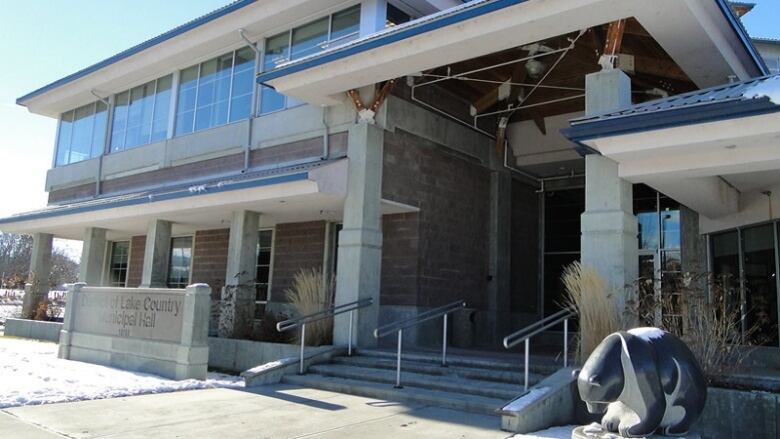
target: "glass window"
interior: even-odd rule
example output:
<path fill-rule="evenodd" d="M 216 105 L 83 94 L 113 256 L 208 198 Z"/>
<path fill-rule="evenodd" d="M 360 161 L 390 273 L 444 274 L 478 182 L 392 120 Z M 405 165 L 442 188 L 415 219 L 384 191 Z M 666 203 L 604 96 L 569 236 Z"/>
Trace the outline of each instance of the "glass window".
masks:
<path fill-rule="evenodd" d="M 55 163 L 56 166 L 64 165 L 81 161 L 98 156 L 102 153 L 104 141 L 106 120 L 106 107 L 103 103 L 95 102 L 62 114 L 61 118 Z"/>
<path fill-rule="evenodd" d="M 248 118 L 250 114 L 254 82 L 255 60 L 255 53 L 249 46 L 235 52 L 235 57 L 232 84 L 229 121 L 232 122 L 239 120 Z"/>
<path fill-rule="evenodd" d="M 200 66 L 196 65 L 189 68 L 182 70 L 180 74 L 180 81 L 178 90 L 177 113 L 175 125 L 175 134 L 179 135 L 193 132 L 193 127 L 197 90 L 198 75 Z"/>
<path fill-rule="evenodd" d="M 127 115 L 127 123 L 124 143 L 121 149 L 126 149 L 148 143 L 150 137 L 155 81 L 153 81 L 134 88 L 130 90 L 130 98 Z"/>
<path fill-rule="evenodd" d="M 111 152 L 117 152 L 164 139 L 167 133 L 167 126 L 170 108 L 170 91 L 172 84 L 172 74 L 168 76 L 143 84 L 125 92 L 116 95 L 115 99 L 111 138 Z"/>
<path fill-rule="evenodd" d="M 328 41 L 328 35 L 329 17 L 324 18 L 292 30 L 292 42 L 291 59 L 295 60 L 310 55 L 315 54 L 324 49 Z"/>
<path fill-rule="evenodd" d="M 353 7 L 337 13 L 333 14 L 331 28 L 331 34 L 329 39 L 330 45 L 339 44 L 349 41 L 358 37 L 359 36 L 360 22 L 360 4 Z"/>
<path fill-rule="evenodd" d="M 172 239 L 169 266 L 168 281 L 167 283 L 169 288 L 186 288 L 190 281 L 190 276 L 192 256 L 192 237 L 180 237 Z"/>
<path fill-rule="evenodd" d="M 273 230 L 261 230 L 259 233 L 257 256 L 257 267 L 255 283 L 256 289 L 255 314 L 255 319 L 262 319 L 265 313 L 265 307 L 269 299 L 271 268 L 273 241 Z"/>
<path fill-rule="evenodd" d="M 289 32 L 285 32 L 270 38 L 266 42 L 263 66 L 264 71 L 272 70 L 279 64 L 289 60 Z M 260 96 L 261 102 L 259 107 L 261 114 L 264 114 L 284 109 L 286 105 L 286 97 L 268 86 L 261 86 L 261 91 Z"/>
<path fill-rule="evenodd" d="M 778 346 L 778 296 L 776 274 L 777 265 L 775 259 L 775 233 L 773 223 L 743 229 L 743 238 L 745 295 L 746 325 L 751 332 L 749 341 L 757 345 Z"/>
<path fill-rule="evenodd" d="M 127 277 L 129 254 L 129 242 L 113 242 L 111 248 L 111 254 L 109 272 L 109 285 L 115 287 L 125 287 Z"/>
<path fill-rule="evenodd" d="M 167 135 L 168 122 L 170 114 L 171 89 L 172 85 L 172 74 L 157 80 L 154 102 L 154 111 L 152 125 L 151 137 L 150 142 L 155 142 L 165 139 Z"/>
<path fill-rule="evenodd" d="M 209 128 L 227 123 L 232 65 L 232 53 L 205 62 L 201 66 L 200 75 L 198 84 L 195 120 L 195 131 Z"/>

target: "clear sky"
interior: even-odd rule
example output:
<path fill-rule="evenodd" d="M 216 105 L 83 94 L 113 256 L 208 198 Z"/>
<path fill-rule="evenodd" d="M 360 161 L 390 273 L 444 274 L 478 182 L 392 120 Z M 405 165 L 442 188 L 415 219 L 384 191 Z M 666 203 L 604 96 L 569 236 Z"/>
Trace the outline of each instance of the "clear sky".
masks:
<path fill-rule="evenodd" d="M 0 17 L 0 129 L 0 162 L 2 169 L 0 176 L 0 217 L 46 206 L 46 195 L 44 190 L 45 174 L 51 164 L 56 126 L 56 120 L 27 113 L 25 109 L 14 104 L 16 98 L 225 4 L 228 0 L 4 0 Z M 780 38 L 780 0 L 756 0 L 757 6 L 745 19 L 745 25 L 753 36 Z"/>

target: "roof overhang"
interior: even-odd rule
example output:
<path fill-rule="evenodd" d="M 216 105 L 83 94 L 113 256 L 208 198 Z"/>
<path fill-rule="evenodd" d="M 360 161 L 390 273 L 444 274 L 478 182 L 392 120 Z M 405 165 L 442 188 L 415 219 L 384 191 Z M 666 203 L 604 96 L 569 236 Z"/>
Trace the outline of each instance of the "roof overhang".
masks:
<path fill-rule="evenodd" d="M 316 55 L 284 64 L 273 70 L 259 75 L 258 82 L 271 86 L 282 93 L 316 104 L 334 104 L 342 101 L 341 92 L 538 41 L 628 17 L 635 17 L 671 57 L 699 87 L 703 88 L 726 82 L 730 76 L 746 79 L 764 74 L 766 69 L 742 27 L 724 0 L 656 0 L 652 2 L 641 0 L 477 0 L 328 50 Z"/>
<path fill-rule="evenodd" d="M 30 112 L 52 117 L 95 100 L 92 90 L 105 97 L 229 51 L 247 45 L 238 33 L 238 29 L 244 29 L 247 36 L 254 41 L 354 3 L 358 0 L 239 0 L 180 26 L 43 87 L 17 99 L 17 104 L 27 107 Z"/>

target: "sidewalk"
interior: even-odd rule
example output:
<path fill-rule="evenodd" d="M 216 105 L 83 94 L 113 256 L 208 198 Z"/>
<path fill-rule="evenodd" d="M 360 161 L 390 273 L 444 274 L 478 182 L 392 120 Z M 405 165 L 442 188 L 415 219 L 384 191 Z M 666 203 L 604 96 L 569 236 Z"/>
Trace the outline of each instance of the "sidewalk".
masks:
<path fill-rule="evenodd" d="M 499 439 L 513 436 L 499 430 L 499 418 L 418 405 L 407 405 L 354 396 L 284 385 L 276 385 L 247 390 L 219 389 L 197 390 L 109 399 L 13 408 L 0 411 L 0 430 L 2 436 L 34 439 L 69 438 L 220 438 L 345 438 L 452 438 Z"/>

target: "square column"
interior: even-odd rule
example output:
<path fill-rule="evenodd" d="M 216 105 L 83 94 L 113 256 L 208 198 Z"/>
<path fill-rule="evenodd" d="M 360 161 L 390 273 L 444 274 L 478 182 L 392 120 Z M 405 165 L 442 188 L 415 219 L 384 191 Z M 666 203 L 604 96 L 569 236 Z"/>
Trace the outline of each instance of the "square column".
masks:
<path fill-rule="evenodd" d="M 230 227 L 228 256 L 225 280 L 225 287 L 222 292 L 222 306 L 220 310 L 219 329 L 219 336 L 230 338 L 247 338 L 251 335 L 254 316 L 254 308 L 256 291 L 254 286 L 256 275 L 259 220 L 260 213 L 243 210 L 234 211 Z"/>
<path fill-rule="evenodd" d="M 347 152 L 349 160 L 347 197 L 345 201 L 344 210 L 343 228 L 339 235 L 336 291 L 335 300 L 336 306 L 365 298 L 373 298 L 373 305 L 356 312 L 353 340 L 361 347 L 375 346 L 377 341 L 373 336 L 373 331 L 378 325 L 381 265 L 382 249 L 381 212 L 382 155 L 383 151 L 384 133 L 382 128 L 366 123 L 360 123 L 351 127 L 349 131 Z M 347 345 L 349 336 L 349 314 L 341 314 L 334 319 L 334 344 Z"/>
<path fill-rule="evenodd" d="M 90 286 L 101 286 L 103 272 L 106 256 L 106 229 L 89 227 L 85 231 L 84 235 L 81 260 L 79 270 L 78 282 L 85 283 Z"/>
<path fill-rule="evenodd" d="M 28 278 L 28 282 L 25 286 L 25 293 L 23 301 L 22 318 L 29 319 L 33 319 L 40 303 L 44 302 L 47 298 L 49 290 L 49 277 L 51 273 L 52 263 L 52 253 L 53 235 L 44 233 L 35 233 L 33 236 L 33 243 L 29 273 Z"/>
<path fill-rule="evenodd" d="M 511 219 L 512 179 L 508 172 L 501 170 L 493 170 L 490 175 L 490 207 L 489 240 L 489 272 L 490 280 L 488 284 L 488 310 L 491 315 L 490 320 L 492 333 L 490 339 L 499 344 L 501 338 L 509 333 L 511 316 Z"/>
<path fill-rule="evenodd" d="M 387 0 L 364 0 L 361 2 L 360 33 L 360 37 L 370 35 L 384 29 L 386 24 L 387 10 Z"/>
<path fill-rule="evenodd" d="M 172 222 L 161 220 L 151 220 L 147 229 L 141 285 L 142 288 L 166 288 L 170 255 L 171 238 Z"/>

